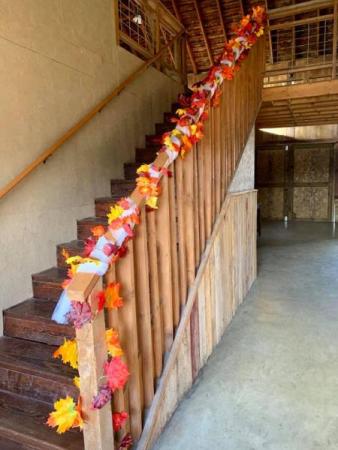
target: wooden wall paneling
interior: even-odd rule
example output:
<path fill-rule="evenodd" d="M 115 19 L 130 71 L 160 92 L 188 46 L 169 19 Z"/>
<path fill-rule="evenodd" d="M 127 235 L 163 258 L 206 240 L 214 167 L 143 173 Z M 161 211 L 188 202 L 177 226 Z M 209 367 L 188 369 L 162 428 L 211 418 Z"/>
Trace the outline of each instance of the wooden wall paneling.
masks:
<path fill-rule="evenodd" d="M 177 199 L 177 219 L 178 233 L 179 269 L 180 291 L 180 302 L 182 307 L 185 303 L 187 292 L 187 261 L 185 243 L 185 230 L 186 226 L 185 222 L 184 203 L 184 189 L 183 166 L 184 163 L 181 158 L 178 158 L 175 163 L 175 179 Z"/>
<path fill-rule="evenodd" d="M 224 329 L 224 325 L 223 321 L 224 313 L 225 300 L 223 279 L 224 265 L 222 243 L 222 239 L 223 233 L 219 233 L 221 234 L 216 238 L 213 251 L 214 255 L 214 280 L 215 288 L 214 292 L 215 298 L 215 339 L 218 344 L 222 336 Z"/>
<path fill-rule="evenodd" d="M 146 214 L 147 226 L 147 234 L 148 238 L 147 240 L 149 264 L 149 282 L 150 296 L 151 318 L 153 342 L 154 360 L 154 374 L 155 380 L 159 378 L 162 372 L 163 364 L 164 345 L 163 324 L 160 300 L 159 279 L 159 270 L 157 254 L 157 243 L 156 230 L 155 211 L 151 211 Z"/>
<path fill-rule="evenodd" d="M 210 156 L 211 162 L 210 160 L 211 172 L 211 225 L 212 227 L 216 216 L 216 212 L 215 191 L 215 108 L 211 108 L 210 111 Z"/>
<path fill-rule="evenodd" d="M 144 406 L 147 410 L 152 402 L 154 395 L 154 364 L 153 337 L 151 319 L 151 306 L 150 293 L 149 272 L 146 215 L 144 207 L 141 211 L 140 223 L 136 229 L 134 241 L 134 260 L 135 264 L 134 268 L 135 272 L 136 297 L 138 332 L 138 338 L 140 346 L 143 386 Z"/>
<path fill-rule="evenodd" d="M 164 348 L 165 352 L 169 352 L 173 341 L 174 330 L 173 323 L 173 289 L 172 284 L 171 241 L 171 230 L 170 213 L 168 177 L 162 177 L 162 192 L 159 202 L 160 204 L 155 216 L 156 224 L 156 229 L 157 249 L 159 272 L 159 281 L 160 299 L 163 322 L 163 326 Z"/>
<path fill-rule="evenodd" d="M 205 284 L 203 276 L 198 289 L 197 299 L 198 303 L 199 319 L 199 337 L 200 359 L 200 366 L 203 367 L 207 360 L 208 356 L 208 349 L 206 335 L 207 337 L 206 326 L 206 305 Z"/>
<path fill-rule="evenodd" d="M 178 325 L 180 317 L 180 308 L 181 304 L 180 299 L 180 284 L 179 280 L 178 259 L 178 241 L 177 218 L 176 193 L 175 174 L 175 164 L 171 168 L 173 176 L 168 179 L 169 195 L 170 219 L 171 247 L 171 256 L 172 278 L 173 311 L 173 319 L 174 329 L 176 329 Z"/>
<path fill-rule="evenodd" d="M 195 380 L 197 376 L 200 369 L 200 339 L 199 332 L 200 334 L 199 325 L 199 318 L 198 301 L 195 300 L 195 302 L 191 312 L 190 323 L 190 338 L 191 360 L 191 369 L 192 379 Z"/>
<path fill-rule="evenodd" d="M 185 331 L 184 336 L 182 340 L 182 344 L 177 356 L 176 370 L 177 374 L 177 399 L 180 400 L 185 394 L 191 386 L 193 382 L 192 364 L 191 351 L 191 343 L 190 332 L 191 326 L 188 326 Z M 200 364 L 199 362 L 199 367 L 201 367 Z"/>
<path fill-rule="evenodd" d="M 136 301 L 135 277 L 134 270 L 134 256 L 133 241 L 127 243 L 128 257 L 119 259 L 116 265 L 116 277 L 121 284 L 121 295 L 124 301 L 124 306 L 118 311 L 119 325 L 119 334 L 122 347 L 125 353 L 130 374 L 128 381 L 129 413 L 130 415 L 130 427 L 133 438 L 136 440 L 140 437 L 142 429 L 142 413 L 143 407 L 142 382 L 139 357 L 138 328 Z"/>

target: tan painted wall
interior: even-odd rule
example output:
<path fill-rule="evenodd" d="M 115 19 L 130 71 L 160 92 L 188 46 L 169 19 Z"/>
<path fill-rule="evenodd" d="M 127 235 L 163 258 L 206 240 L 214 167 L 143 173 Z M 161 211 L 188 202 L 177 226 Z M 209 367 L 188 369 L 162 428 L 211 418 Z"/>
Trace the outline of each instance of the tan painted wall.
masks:
<path fill-rule="evenodd" d="M 113 0 L 0 0 L 0 121 L 1 125 L 0 140 L 0 186 L 4 185 L 47 146 L 69 127 L 142 62 L 115 44 Z M 162 120 L 162 113 L 167 110 L 181 88 L 176 83 L 154 69 L 150 69 L 77 136 L 41 167 L 0 203 L 1 239 L 0 273 L 1 277 L 0 309 L 7 307 L 31 296 L 30 274 L 55 265 L 55 244 L 76 238 L 76 219 L 92 215 L 95 196 L 109 195 L 109 179 L 122 176 L 123 162 L 133 159 L 134 147 L 144 145 L 144 134 L 154 132 L 153 124 Z"/>

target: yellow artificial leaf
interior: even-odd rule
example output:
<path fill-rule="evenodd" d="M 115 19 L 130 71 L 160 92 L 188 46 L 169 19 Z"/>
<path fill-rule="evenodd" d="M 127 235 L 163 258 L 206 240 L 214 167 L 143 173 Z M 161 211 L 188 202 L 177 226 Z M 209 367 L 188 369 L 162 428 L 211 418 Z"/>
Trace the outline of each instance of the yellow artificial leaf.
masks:
<path fill-rule="evenodd" d="M 122 207 L 116 204 L 110 208 L 110 211 L 107 215 L 109 224 L 120 217 L 123 214 L 124 210 Z"/>
<path fill-rule="evenodd" d="M 80 378 L 79 376 L 75 376 L 73 379 L 73 383 L 79 390 L 80 388 Z"/>
<path fill-rule="evenodd" d="M 136 172 L 137 174 L 144 173 L 148 173 L 150 169 L 150 166 L 147 164 L 143 164 L 139 167 L 138 168 Z"/>
<path fill-rule="evenodd" d="M 61 357 L 62 360 L 64 364 L 69 364 L 72 368 L 77 369 L 78 367 L 78 352 L 76 340 L 70 340 L 64 339 L 64 343 L 54 352 L 53 357 L 56 358 Z"/>
<path fill-rule="evenodd" d="M 158 207 L 157 205 L 158 197 L 152 196 L 153 197 L 149 197 L 146 202 L 146 205 L 153 209 L 157 209 Z"/>
<path fill-rule="evenodd" d="M 47 423 L 50 427 L 57 427 L 57 433 L 61 434 L 65 432 L 71 428 L 79 427 L 82 429 L 83 425 L 83 421 L 80 409 L 80 404 L 76 405 L 71 397 L 67 396 L 66 398 L 60 399 L 54 403 L 54 411 L 50 413 L 48 418 Z"/>
<path fill-rule="evenodd" d="M 120 344 L 118 333 L 116 330 L 112 329 L 107 329 L 106 332 L 106 341 L 108 354 L 113 357 L 119 357 L 123 355 L 123 351 Z"/>

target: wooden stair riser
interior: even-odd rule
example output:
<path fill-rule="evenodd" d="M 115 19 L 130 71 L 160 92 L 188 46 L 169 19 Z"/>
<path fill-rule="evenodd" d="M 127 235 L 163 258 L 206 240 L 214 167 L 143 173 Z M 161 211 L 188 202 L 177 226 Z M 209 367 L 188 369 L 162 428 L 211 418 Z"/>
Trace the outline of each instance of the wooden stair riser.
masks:
<path fill-rule="evenodd" d="M 80 240 L 85 240 L 92 236 L 92 229 L 97 226 L 104 225 L 102 226 L 107 226 L 107 219 L 102 217 L 94 217 L 92 218 L 88 218 L 77 221 L 77 239 Z"/>
<path fill-rule="evenodd" d="M 31 374 L 20 369 L 20 362 L 18 362 L 18 367 L 16 368 L 4 367 L 6 366 L 0 363 L 0 389 L 49 403 L 51 407 L 57 399 L 69 395 L 76 398 L 78 395 L 78 390 L 72 383 L 72 379 L 64 383 L 56 381 L 51 378 L 46 378 L 42 377 L 38 374 Z"/>

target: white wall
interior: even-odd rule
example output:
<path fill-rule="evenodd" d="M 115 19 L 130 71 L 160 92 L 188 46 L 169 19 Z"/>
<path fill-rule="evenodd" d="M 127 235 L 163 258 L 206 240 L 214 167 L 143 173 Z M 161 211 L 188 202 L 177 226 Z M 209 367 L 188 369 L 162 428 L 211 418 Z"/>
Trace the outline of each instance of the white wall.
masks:
<path fill-rule="evenodd" d="M 233 179 L 228 192 L 241 192 L 254 189 L 255 183 L 255 126 L 251 131 L 236 172 Z"/>
<path fill-rule="evenodd" d="M 0 0 L 0 124 L 0 186 L 6 184 L 40 153 L 129 74 L 142 61 L 116 45 L 113 0 Z M 133 159 L 135 147 L 144 145 L 144 134 L 153 132 L 155 122 L 162 121 L 162 113 L 168 109 L 182 87 L 154 69 L 150 69 L 85 128 L 44 165 L 40 167 L 4 199 L 0 201 L 1 247 L 0 268 L 1 280 L 0 309 L 5 308 L 31 296 L 30 274 L 55 265 L 55 245 L 76 238 L 76 220 L 94 213 L 94 197 L 110 195 L 109 179 L 123 176 L 123 162 Z"/>

